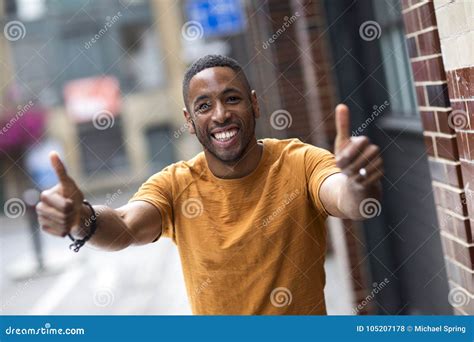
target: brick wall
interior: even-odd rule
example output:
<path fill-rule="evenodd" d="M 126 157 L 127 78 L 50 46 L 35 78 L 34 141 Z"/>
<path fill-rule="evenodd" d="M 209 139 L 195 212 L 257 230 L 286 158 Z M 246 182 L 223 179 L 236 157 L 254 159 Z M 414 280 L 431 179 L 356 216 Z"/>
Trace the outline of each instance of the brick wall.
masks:
<path fill-rule="evenodd" d="M 474 3 L 470 1 L 457 1 L 453 2 L 447 1 L 434 1 L 435 12 L 437 20 L 443 60 L 447 78 L 448 92 L 452 110 L 448 118 L 448 124 L 455 132 L 458 154 L 458 161 L 461 165 L 461 174 L 463 181 L 464 196 L 461 201 L 467 205 L 461 216 L 446 214 L 447 220 L 451 220 L 451 224 L 441 233 L 446 255 L 446 261 L 451 291 L 464 291 L 467 300 L 465 305 L 455 305 L 456 313 L 474 315 L 474 243 L 472 233 L 472 225 L 474 221 L 474 188 L 468 184 L 474 182 L 474 156 L 471 151 L 474 146 L 472 126 L 474 115 Z"/>
<path fill-rule="evenodd" d="M 402 2 L 407 44 L 414 78 L 419 110 L 423 125 L 425 142 L 429 159 L 433 190 L 437 212 L 442 244 L 451 290 L 448 296 L 456 314 L 473 314 L 474 300 L 474 248 L 471 225 L 474 218 L 474 193 L 465 189 L 474 173 L 470 150 L 474 147 L 474 139 L 470 138 L 469 107 L 473 115 L 472 99 L 474 95 L 468 85 L 474 57 L 471 50 L 464 48 L 472 45 L 472 17 L 470 22 L 471 28 L 467 22 L 467 13 L 472 13 L 471 1 L 437 1 L 403 0 Z M 458 51 L 457 46 L 463 49 Z"/>

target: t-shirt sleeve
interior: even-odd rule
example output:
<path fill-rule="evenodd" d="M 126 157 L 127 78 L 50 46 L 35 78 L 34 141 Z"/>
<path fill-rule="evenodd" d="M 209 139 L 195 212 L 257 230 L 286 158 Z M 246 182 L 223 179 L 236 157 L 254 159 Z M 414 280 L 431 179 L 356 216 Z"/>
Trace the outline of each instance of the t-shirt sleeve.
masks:
<path fill-rule="evenodd" d="M 162 221 L 162 234 L 156 238 L 155 241 L 161 236 L 172 238 L 175 242 L 174 215 L 173 211 L 172 180 L 171 173 L 168 167 L 159 172 L 149 178 L 146 182 L 142 184 L 138 190 L 128 202 L 137 201 L 144 201 L 151 204 L 160 212 Z"/>
<path fill-rule="evenodd" d="M 324 149 L 312 146 L 309 146 L 305 154 L 305 163 L 306 175 L 308 182 L 308 190 L 315 206 L 327 215 L 329 214 L 322 203 L 320 197 L 320 189 L 325 179 L 332 175 L 341 171 L 336 165 L 335 156 L 330 152 Z"/>

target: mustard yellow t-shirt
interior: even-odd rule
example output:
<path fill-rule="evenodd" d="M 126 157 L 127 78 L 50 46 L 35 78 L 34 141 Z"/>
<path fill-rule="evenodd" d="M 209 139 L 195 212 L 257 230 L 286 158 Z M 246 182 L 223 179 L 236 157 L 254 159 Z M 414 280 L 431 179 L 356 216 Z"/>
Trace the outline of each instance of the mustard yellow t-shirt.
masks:
<path fill-rule="evenodd" d="M 327 214 L 319 198 L 319 190 L 322 183 L 327 177 L 340 171 L 335 165 L 334 156 L 328 151 L 303 143 L 297 139 L 263 139 L 263 154 L 258 166 L 251 174 L 239 179 L 223 179 L 215 177 L 209 169 L 203 151 L 191 160 L 172 164 L 148 179 L 130 201 L 139 200 L 149 202 L 160 211 L 162 218 L 162 235 L 173 239 L 179 250 L 188 295 L 194 314 L 246 314 L 274 314 L 311 315 L 326 314 L 324 293 L 325 279 L 324 265 L 326 246 L 326 233 L 324 224 Z"/>

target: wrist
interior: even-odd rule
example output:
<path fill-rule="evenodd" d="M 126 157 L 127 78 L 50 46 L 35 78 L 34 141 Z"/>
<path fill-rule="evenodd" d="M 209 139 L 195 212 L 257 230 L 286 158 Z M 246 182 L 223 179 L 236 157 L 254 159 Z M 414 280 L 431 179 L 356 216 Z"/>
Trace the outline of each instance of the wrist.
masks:
<path fill-rule="evenodd" d="M 81 233 L 85 231 L 86 235 L 79 239 L 75 238 L 72 234 L 68 234 L 69 238 L 72 240 L 72 244 L 68 247 L 75 252 L 78 252 L 83 245 L 93 236 L 97 228 L 97 216 L 93 207 L 87 200 L 83 200 L 83 205 L 89 208 L 90 215 L 81 215 L 81 218 L 84 218 L 79 226 L 87 229 L 81 229 Z M 81 211 L 84 212 L 84 210 Z"/>
<path fill-rule="evenodd" d="M 374 190 L 372 186 L 364 186 L 360 183 L 356 182 L 349 177 L 347 177 L 343 187 L 341 187 L 341 191 L 339 192 L 338 203 L 341 212 L 343 212 L 346 218 L 353 220 L 361 220 L 366 219 L 361 210 L 361 205 L 366 199 L 371 198 L 378 200 L 378 196 Z"/>
<path fill-rule="evenodd" d="M 71 234 L 74 238 L 78 239 L 82 239 L 88 235 L 91 231 L 91 227 L 92 219 L 95 219 L 94 214 L 91 210 L 89 206 L 84 203 L 81 203 L 79 221 L 71 230 Z"/>

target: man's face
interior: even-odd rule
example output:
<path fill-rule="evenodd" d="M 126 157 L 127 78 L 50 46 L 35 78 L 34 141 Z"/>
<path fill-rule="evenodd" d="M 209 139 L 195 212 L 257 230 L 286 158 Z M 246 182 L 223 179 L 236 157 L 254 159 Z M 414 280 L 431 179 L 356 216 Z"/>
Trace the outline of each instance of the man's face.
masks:
<path fill-rule="evenodd" d="M 215 67 L 203 70 L 192 78 L 189 85 L 188 100 L 189 112 L 185 111 L 186 118 L 192 121 L 191 133 L 195 133 L 202 146 L 219 160 L 225 163 L 231 163 L 239 160 L 248 147 L 251 140 L 255 138 L 255 119 L 258 115 L 255 92 L 250 95 L 241 78 L 231 68 L 223 67 Z"/>

